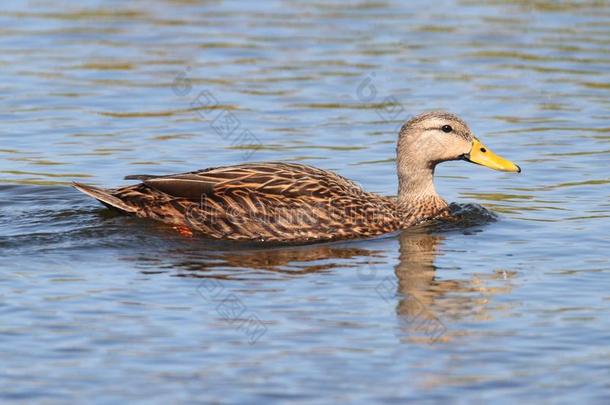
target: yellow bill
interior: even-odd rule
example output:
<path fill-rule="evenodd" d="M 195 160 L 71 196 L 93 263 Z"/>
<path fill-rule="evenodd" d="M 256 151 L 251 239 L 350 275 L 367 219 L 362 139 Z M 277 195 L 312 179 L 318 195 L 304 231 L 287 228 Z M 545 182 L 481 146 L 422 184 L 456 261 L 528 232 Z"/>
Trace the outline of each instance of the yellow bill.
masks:
<path fill-rule="evenodd" d="M 511 172 L 521 172 L 521 168 L 514 163 L 495 154 L 481 143 L 478 139 L 474 138 L 472 147 L 470 153 L 464 156 L 464 159 L 473 163 L 488 167 L 495 170 Z"/>

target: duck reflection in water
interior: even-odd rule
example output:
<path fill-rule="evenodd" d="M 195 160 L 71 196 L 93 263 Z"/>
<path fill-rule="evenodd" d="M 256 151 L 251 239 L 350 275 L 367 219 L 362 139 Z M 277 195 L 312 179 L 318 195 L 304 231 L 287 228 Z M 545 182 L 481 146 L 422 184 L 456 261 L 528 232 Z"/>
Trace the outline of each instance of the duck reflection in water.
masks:
<path fill-rule="evenodd" d="M 237 280 L 255 277 L 259 280 L 278 280 L 317 273 L 326 273 L 352 267 L 358 272 L 360 281 L 371 283 L 371 287 L 387 302 L 397 301 L 396 312 L 401 338 L 410 341 L 436 342 L 446 340 L 460 332 L 454 331 L 448 332 L 449 324 L 462 320 L 485 320 L 491 318 L 490 309 L 499 310 L 497 306 L 490 308 L 490 300 L 493 295 L 510 293 L 510 279 L 515 273 L 502 270 L 487 272 L 464 279 L 458 268 L 443 269 L 443 276 L 447 278 L 453 272 L 460 279 L 439 279 L 436 261 L 446 237 L 427 227 L 406 230 L 397 235 L 399 243 L 399 258 L 392 275 L 383 268 L 391 261 L 387 246 L 394 245 L 383 243 L 384 250 L 363 247 L 364 243 L 340 243 L 287 247 L 225 250 L 209 250 L 203 252 L 199 249 L 184 249 L 184 245 L 165 252 L 162 257 L 143 259 L 140 263 L 146 274 L 160 271 L 148 271 L 152 268 L 165 269 L 173 275 L 180 277 L 210 278 L 220 280 Z M 381 246 L 377 242 L 366 246 Z"/>

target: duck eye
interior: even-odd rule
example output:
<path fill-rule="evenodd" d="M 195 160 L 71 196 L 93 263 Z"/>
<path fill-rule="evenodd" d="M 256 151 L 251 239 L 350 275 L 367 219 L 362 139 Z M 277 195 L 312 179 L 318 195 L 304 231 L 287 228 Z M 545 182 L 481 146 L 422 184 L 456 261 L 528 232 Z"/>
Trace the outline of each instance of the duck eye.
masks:
<path fill-rule="evenodd" d="M 443 125 L 441 129 L 443 132 L 447 133 L 452 132 L 453 128 L 449 125 Z"/>

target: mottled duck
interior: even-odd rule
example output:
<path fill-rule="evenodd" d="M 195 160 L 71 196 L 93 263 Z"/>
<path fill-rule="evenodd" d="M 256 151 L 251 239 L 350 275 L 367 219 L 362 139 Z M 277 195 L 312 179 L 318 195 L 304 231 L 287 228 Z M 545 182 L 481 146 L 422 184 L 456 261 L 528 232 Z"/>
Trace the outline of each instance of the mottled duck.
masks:
<path fill-rule="evenodd" d="M 280 162 L 250 163 L 205 169 L 186 173 L 162 176 L 143 175 L 129 176 L 125 179 L 140 180 L 139 184 L 113 189 L 103 189 L 77 183 L 73 186 L 109 207 L 122 213 L 172 224 L 184 234 L 198 233 L 209 238 L 225 240 L 301 243 L 376 236 L 406 228 L 433 219 L 450 218 L 449 206 L 436 192 L 432 178 L 436 165 L 444 161 L 464 160 L 498 170 L 520 173 L 519 166 L 493 153 L 475 137 L 465 122 L 455 115 L 444 112 L 428 112 L 410 119 L 400 128 L 396 151 L 397 157 L 398 197 L 383 196 L 363 190 L 359 185 L 333 172 L 301 164 Z"/>

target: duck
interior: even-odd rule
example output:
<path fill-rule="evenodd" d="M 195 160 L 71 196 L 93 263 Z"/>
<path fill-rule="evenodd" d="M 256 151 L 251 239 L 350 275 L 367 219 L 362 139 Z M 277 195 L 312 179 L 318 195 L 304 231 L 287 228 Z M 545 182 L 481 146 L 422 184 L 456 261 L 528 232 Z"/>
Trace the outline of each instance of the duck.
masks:
<path fill-rule="evenodd" d="M 356 183 L 334 172 L 299 163 L 281 162 L 244 163 L 169 175 L 132 175 L 124 178 L 140 183 L 112 189 L 106 189 L 74 182 L 74 187 L 108 207 L 123 214 L 164 222 L 190 236 L 197 234 L 207 238 L 231 241 L 303 243 L 375 237 L 412 227 L 427 221 L 451 219 L 449 205 L 437 192 L 434 185 L 434 174 L 437 164 L 449 161 L 462 160 L 500 171 L 521 173 L 521 169 L 518 165 L 494 153 L 475 136 L 465 121 L 454 114 L 442 111 L 424 112 L 406 121 L 399 130 L 396 151 L 396 167 L 398 179 L 398 191 L 396 196 L 386 196 L 366 191 Z"/>

